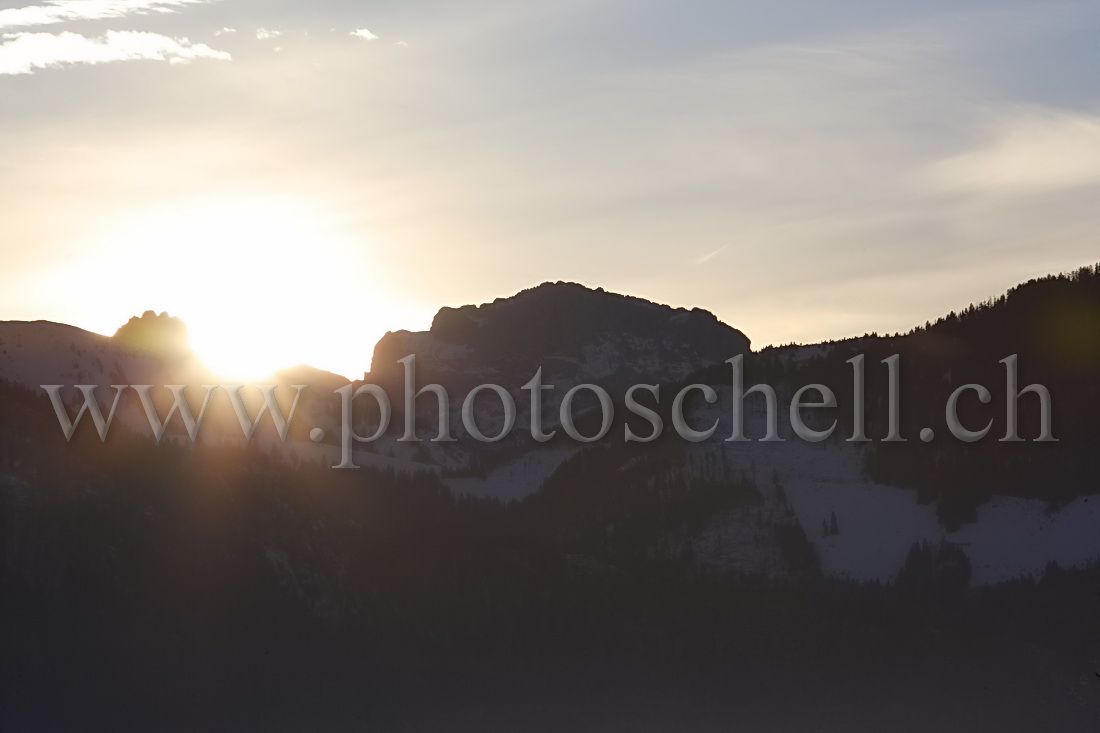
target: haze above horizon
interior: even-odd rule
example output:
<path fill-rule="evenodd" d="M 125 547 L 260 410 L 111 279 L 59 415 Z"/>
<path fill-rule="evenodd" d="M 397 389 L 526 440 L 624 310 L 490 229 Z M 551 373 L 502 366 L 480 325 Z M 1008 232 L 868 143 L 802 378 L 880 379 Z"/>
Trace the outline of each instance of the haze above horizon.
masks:
<path fill-rule="evenodd" d="M 248 374 L 303 363 L 355 377 L 385 329 L 426 329 L 438 307 L 489 302 L 544 281 L 576 281 L 670 305 L 706 308 L 762 346 L 904 330 L 1033 278 L 1095 262 L 1100 176 L 1100 88 L 1092 71 L 1100 65 L 1096 3 L 948 2 L 671 4 L 603 0 L 525 7 L 498 0 L 362 4 L 333 0 L 308 4 L 243 0 L 0 1 L 0 319 L 55 320 L 108 334 L 145 309 L 170 312 L 188 323 L 194 348 L 214 368 Z"/>

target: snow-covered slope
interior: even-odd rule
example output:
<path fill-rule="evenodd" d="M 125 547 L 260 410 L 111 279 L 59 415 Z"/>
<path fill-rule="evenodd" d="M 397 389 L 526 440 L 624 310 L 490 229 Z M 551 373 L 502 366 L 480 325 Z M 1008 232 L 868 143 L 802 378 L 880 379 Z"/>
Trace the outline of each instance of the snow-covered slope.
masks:
<path fill-rule="evenodd" d="M 786 494 L 820 552 L 824 570 L 831 575 L 859 580 L 893 581 L 913 544 L 925 540 L 934 543 L 944 539 L 960 547 L 971 561 L 973 584 L 989 584 L 1042 573 L 1050 560 L 1069 568 L 1100 559 L 1100 500 L 1080 497 L 1064 507 L 1052 509 L 1042 501 L 1000 496 L 979 508 L 977 521 L 950 533 L 937 520 L 934 506 L 917 504 L 914 491 L 857 481 L 819 481 L 799 479 L 786 484 Z M 821 523 L 836 512 L 839 533 L 823 537 Z"/>

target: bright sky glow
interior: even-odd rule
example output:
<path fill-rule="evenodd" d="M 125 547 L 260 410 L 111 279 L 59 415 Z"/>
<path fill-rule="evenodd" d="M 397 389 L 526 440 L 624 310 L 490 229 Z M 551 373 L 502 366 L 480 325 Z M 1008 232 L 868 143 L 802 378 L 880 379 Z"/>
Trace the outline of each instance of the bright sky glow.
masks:
<path fill-rule="evenodd" d="M 546 280 L 574 280 L 675 305 L 705 307 L 750 336 L 755 346 L 903 330 L 1035 276 L 1096 262 L 1100 210 L 1100 44 L 1095 43 L 1100 11 L 1095 2 L 671 2 L 610 0 L 528 4 L 499 0 L 356 3 L 156 0 L 0 1 L 0 319 L 53 319 L 107 333 L 148 308 L 184 317 L 199 353 L 219 369 L 248 374 L 304 362 L 356 377 L 368 367 L 374 343 L 386 330 L 426 328 L 438 306 L 490 301 Z"/>

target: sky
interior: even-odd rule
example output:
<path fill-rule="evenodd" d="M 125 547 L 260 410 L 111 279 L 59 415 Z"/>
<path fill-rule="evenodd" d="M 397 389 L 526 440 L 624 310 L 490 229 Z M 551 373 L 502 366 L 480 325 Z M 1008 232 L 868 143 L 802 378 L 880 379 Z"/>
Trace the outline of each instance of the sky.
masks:
<path fill-rule="evenodd" d="M 110 335 L 131 316 L 153 308 L 185 319 L 196 351 L 215 367 L 244 376 L 302 362 L 356 377 L 369 368 L 374 344 L 386 330 L 426 329 L 438 307 L 487 302 L 546 281 L 568 280 L 678 306 L 707 308 L 761 346 L 903 331 L 1034 277 L 1097 262 L 1100 205 L 1100 4 L 1093 2 L 845 2 L 459 1 L 109 0 L 0 0 L 0 319 L 61 321 Z"/>

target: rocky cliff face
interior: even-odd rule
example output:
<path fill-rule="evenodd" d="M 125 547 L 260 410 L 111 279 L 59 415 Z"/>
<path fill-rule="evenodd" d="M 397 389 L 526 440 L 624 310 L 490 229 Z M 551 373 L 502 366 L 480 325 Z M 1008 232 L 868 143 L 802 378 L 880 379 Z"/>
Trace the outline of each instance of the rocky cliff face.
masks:
<path fill-rule="evenodd" d="M 692 373 L 750 350 L 749 338 L 705 310 L 676 308 L 573 283 L 547 283 L 489 304 L 440 309 L 429 332 L 389 332 L 376 346 L 370 378 L 377 383 L 400 382 L 403 367 L 396 361 L 410 354 L 416 354 L 418 381 L 433 380 L 450 387 L 467 388 L 493 380 L 507 388 L 520 387 L 542 366 L 546 383 L 577 384 L 594 380 L 610 390 L 636 383 L 656 383 L 681 380 Z"/>

